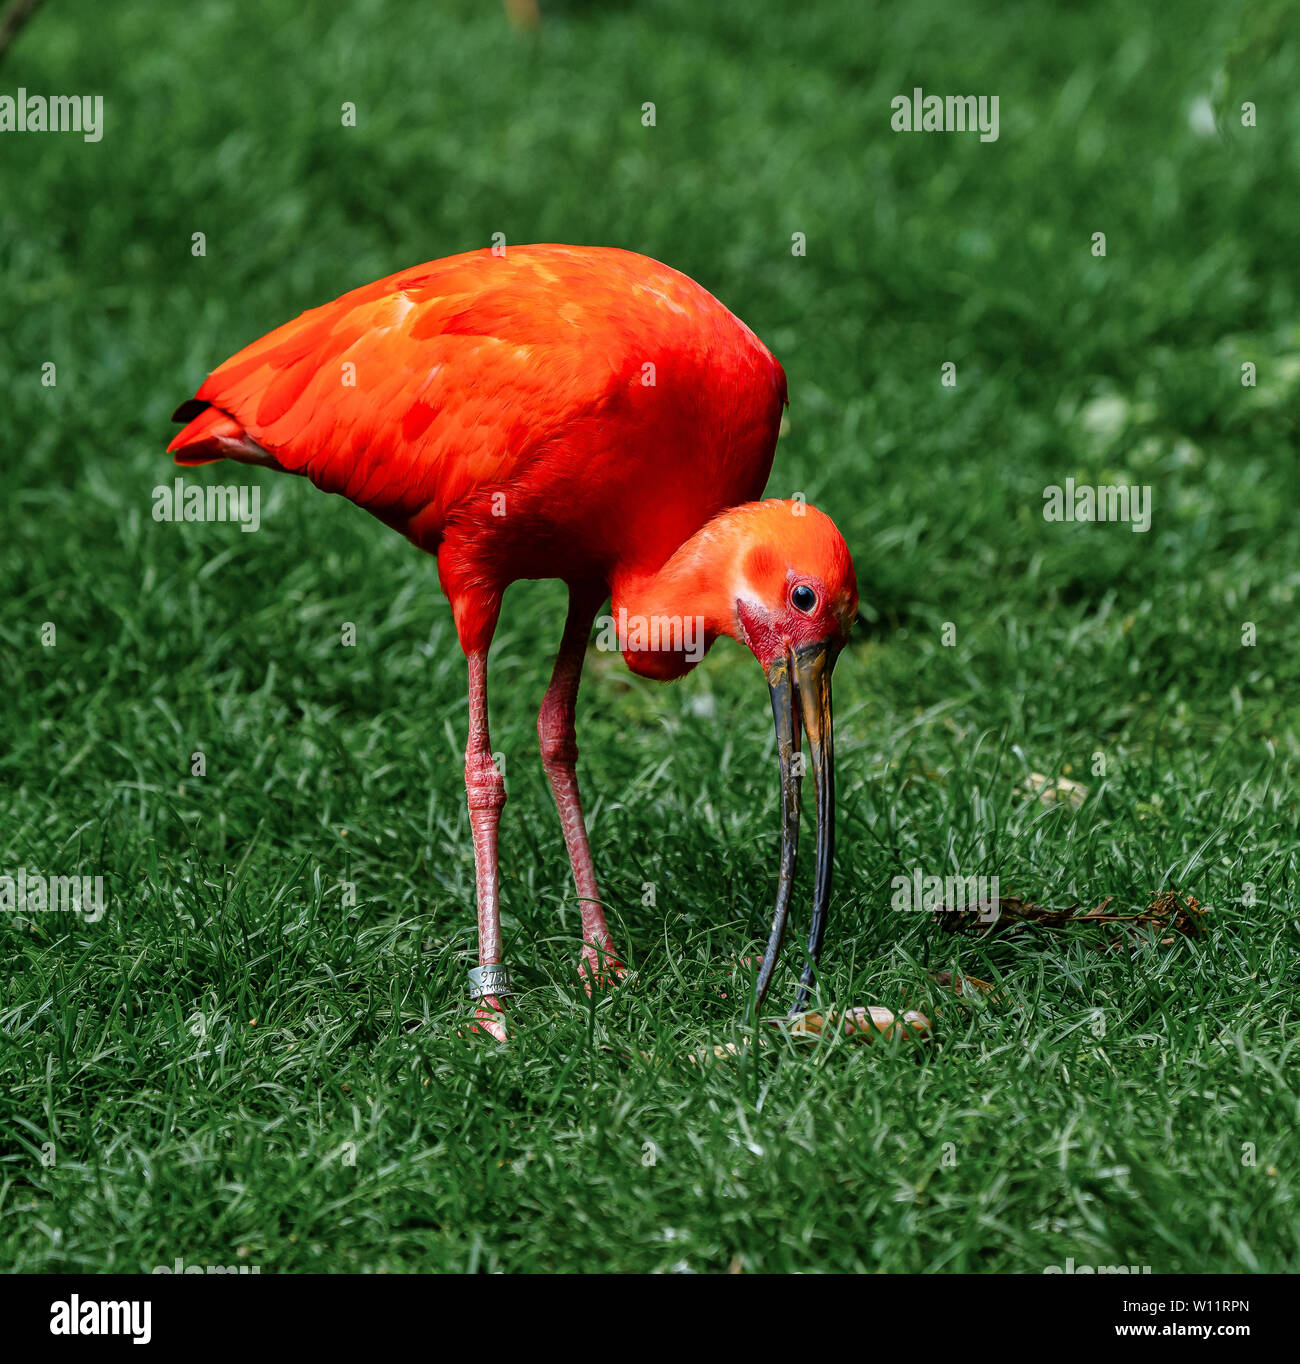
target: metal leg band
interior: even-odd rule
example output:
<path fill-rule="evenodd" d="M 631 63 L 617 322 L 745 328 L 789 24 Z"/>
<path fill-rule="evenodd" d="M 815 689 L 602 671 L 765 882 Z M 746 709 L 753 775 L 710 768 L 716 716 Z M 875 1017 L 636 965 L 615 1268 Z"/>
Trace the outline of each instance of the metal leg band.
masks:
<path fill-rule="evenodd" d="M 508 969 L 502 963 L 472 967 L 468 973 L 470 999 L 476 1000 L 491 996 L 499 997 L 514 994 Z"/>

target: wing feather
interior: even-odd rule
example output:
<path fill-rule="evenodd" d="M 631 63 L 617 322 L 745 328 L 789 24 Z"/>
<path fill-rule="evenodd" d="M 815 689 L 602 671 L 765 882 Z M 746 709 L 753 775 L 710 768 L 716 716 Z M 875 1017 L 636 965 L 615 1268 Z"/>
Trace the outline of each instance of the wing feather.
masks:
<path fill-rule="evenodd" d="M 613 419 L 637 409 L 655 426 L 673 423 L 660 437 L 681 444 L 691 431 L 715 425 L 709 402 L 727 402 L 719 376 L 760 375 L 759 385 L 784 399 L 784 376 L 766 348 L 707 292 L 684 275 L 639 255 L 608 248 L 535 246 L 513 248 L 502 258 L 487 250 L 434 261 L 374 282 L 299 316 L 236 353 L 207 378 L 196 397 L 243 429 L 243 444 L 226 425 L 205 426 L 205 408 L 187 404 L 180 410 L 193 419 L 169 447 L 182 463 L 226 454 L 273 462 L 365 507 L 394 524 L 418 523 L 433 539 L 450 511 L 485 488 L 515 484 L 546 451 L 571 436 L 594 452 L 632 427 Z M 643 386 L 647 364 L 659 367 L 659 398 Z"/>

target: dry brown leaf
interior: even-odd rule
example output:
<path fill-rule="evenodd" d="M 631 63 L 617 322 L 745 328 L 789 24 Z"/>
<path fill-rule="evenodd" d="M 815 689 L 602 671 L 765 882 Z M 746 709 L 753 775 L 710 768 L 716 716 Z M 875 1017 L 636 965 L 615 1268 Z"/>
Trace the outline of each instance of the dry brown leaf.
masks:
<path fill-rule="evenodd" d="M 970 998 L 972 993 L 982 995 L 992 1003 L 1000 1003 L 1004 1002 L 1001 992 L 997 991 L 992 983 L 973 976 L 946 971 L 930 971 L 929 976 L 934 983 L 946 989 L 959 998 Z"/>
<path fill-rule="evenodd" d="M 1193 937 L 1203 934 L 1205 910 L 1195 898 L 1171 889 L 1154 895 L 1145 911 L 1118 914 L 1110 909 L 1115 897 L 1109 895 L 1089 910 L 1081 911 L 1077 903 L 1061 908 L 1046 907 L 1018 897 L 1002 897 L 996 901 L 987 900 L 960 907 L 939 906 L 933 913 L 945 932 L 977 931 L 994 932 L 1013 932 L 1030 923 L 1056 929 L 1075 923 L 1120 925 L 1126 928 L 1148 925 Z M 1171 936 L 1160 940 L 1167 945 L 1176 940 Z M 1112 945 L 1123 941 L 1122 934 Z"/>

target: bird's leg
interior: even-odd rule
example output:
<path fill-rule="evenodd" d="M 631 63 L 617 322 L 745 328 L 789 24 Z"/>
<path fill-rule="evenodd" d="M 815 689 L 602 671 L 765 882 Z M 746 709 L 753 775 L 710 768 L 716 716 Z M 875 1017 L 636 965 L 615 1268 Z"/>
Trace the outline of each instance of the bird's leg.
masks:
<path fill-rule="evenodd" d="M 580 971 L 589 992 L 593 983 L 612 984 L 626 972 L 616 955 L 603 910 L 586 829 L 576 773 L 575 709 L 583 662 L 592 624 L 604 597 L 604 586 L 571 587 L 569 610 L 552 677 L 538 716 L 538 732 L 543 762 L 558 811 L 580 904 L 584 943 Z"/>
<path fill-rule="evenodd" d="M 492 755 L 489 738 L 486 675 L 487 648 L 469 654 L 469 726 L 466 753 L 465 779 L 475 858 L 480 967 L 499 965 L 502 953 L 498 890 L 498 824 L 506 796 L 504 780 Z M 507 1040 L 501 1002 L 496 995 L 488 995 L 479 1000 L 476 1025 L 501 1041 Z"/>

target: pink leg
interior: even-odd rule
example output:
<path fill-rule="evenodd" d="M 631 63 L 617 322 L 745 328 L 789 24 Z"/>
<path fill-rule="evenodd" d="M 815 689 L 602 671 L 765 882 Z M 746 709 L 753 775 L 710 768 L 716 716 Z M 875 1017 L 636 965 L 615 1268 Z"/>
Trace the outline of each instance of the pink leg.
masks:
<path fill-rule="evenodd" d="M 469 732 L 466 752 L 465 779 L 475 856 L 480 966 L 500 964 L 502 951 L 498 894 L 498 824 L 506 798 L 504 781 L 492 756 L 489 737 L 486 680 L 486 649 L 469 654 Z M 500 1000 L 491 995 L 479 1001 L 477 1026 L 501 1041 L 508 1040 Z"/>
<path fill-rule="evenodd" d="M 604 585 L 571 587 L 569 611 L 553 674 L 538 717 L 538 732 L 544 766 L 556 803 L 580 902 L 584 944 L 580 970 L 589 991 L 593 982 L 611 985 L 626 972 L 613 947 L 602 906 L 582 810 L 576 772 L 575 708 L 584 657 L 594 617 L 604 599 Z"/>

